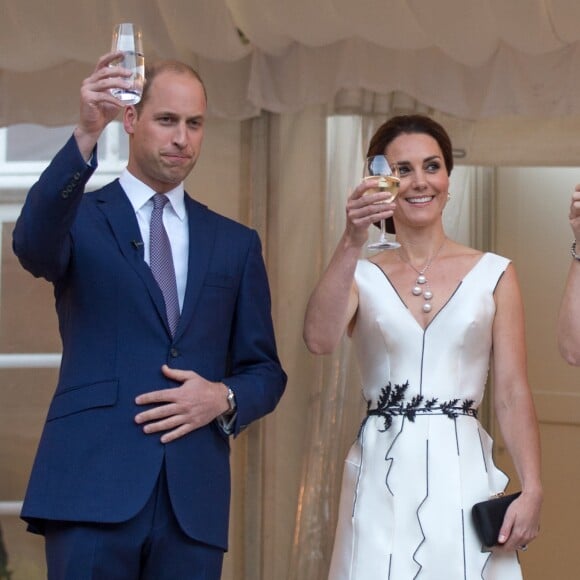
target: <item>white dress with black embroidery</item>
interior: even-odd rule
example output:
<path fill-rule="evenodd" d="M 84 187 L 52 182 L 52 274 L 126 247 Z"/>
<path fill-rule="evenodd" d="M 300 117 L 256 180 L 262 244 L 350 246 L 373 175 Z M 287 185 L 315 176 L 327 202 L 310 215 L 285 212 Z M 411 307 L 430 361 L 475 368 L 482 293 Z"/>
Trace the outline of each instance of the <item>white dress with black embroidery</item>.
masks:
<path fill-rule="evenodd" d="M 471 521 L 472 505 L 504 490 L 508 479 L 492 462 L 492 439 L 477 420 L 477 410 L 483 397 L 489 366 L 495 310 L 494 291 L 509 262 L 506 258 L 489 253 L 483 255 L 462 281 L 452 296 L 425 329 L 420 326 L 381 269 L 369 261 L 359 260 L 355 275 L 359 293 L 359 307 L 353 336 L 363 383 L 363 392 L 370 408 L 345 462 L 338 523 L 329 578 L 333 580 L 481 580 L 516 580 L 522 577 L 516 554 L 495 555 L 482 550 Z"/>

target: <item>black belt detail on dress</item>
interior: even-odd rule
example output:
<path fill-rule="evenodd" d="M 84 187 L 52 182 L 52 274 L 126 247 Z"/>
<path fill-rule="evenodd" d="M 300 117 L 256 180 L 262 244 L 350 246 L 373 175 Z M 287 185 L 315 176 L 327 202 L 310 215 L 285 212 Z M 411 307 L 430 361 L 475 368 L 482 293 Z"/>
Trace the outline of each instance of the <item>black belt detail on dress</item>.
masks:
<path fill-rule="evenodd" d="M 384 432 L 390 428 L 394 416 L 404 416 L 413 423 L 417 415 L 435 414 L 447 415 L 449 419 L 454 419 L 461 415 L 465 415 L 477 418 L 478 410 L 474 405 L 475 401 L 471 399 L 453 399 L 441 402 L 436 398 L 427 399 L 422 395 L 415 395 L 409 400 L 405 400 L 405 394 L 409 386 L 408 381 L 401 385 L 389 383 L 381 389 L 376 408 L 371 408 L 372 400 L 367 403 L 367 416 L 380 416 L 384 421 L 384 428 L 379 431 Z"/>

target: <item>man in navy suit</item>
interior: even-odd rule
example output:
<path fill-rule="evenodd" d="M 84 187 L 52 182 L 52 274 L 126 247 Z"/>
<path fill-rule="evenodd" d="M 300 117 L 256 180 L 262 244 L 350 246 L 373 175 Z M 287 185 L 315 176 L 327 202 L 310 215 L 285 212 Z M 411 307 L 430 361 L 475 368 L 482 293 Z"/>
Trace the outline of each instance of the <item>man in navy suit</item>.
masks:
<path fill-rule="evenodd" d="M 31 531 L 44 534 L 49 578 L 61 580 L 170 580 L 219 579 L 227 543 L 230 489 L 229 437 L 274 409 L 287 383 L 277 355 L 270 310 L 270 294 L 257 232 L 214 213 L 184 193 L 183 183 L 200 154 L 206 109 L 205 88 L 194 70 L 182 63 L 167 60 L 150 68 L 140 104 L 126 107 L 122 116 L 130 144 L 129 162 L 121 177 L 96 192 L 83 192 L 97 164 L 97 139 L 121 108 L 109 89 L 125 86 L 128 70 L 108 67 L 118 54 L 101 57 L 93 73 L 82 83 L 80 118 L 73 135 L 30 190 L 14 231 L 13 249 L 26 270 L 53 283 L 63 351 L 59 378 L 38 449 L 22 511 Z M 150 221 L 155 193 L 167 196 L 163 220 L 171 245 L 179 307 L 177 329 L 171 328 L 163 295 L 150 267 Z"/>

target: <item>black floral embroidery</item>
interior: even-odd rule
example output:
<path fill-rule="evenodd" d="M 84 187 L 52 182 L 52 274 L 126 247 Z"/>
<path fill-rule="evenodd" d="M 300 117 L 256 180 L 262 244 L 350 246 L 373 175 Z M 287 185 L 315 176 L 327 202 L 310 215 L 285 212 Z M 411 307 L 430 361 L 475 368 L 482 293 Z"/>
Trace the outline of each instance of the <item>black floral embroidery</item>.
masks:
<path fill-rule="evenodd" d="M 426 399 L 421 395 L 415 395 L 409 401 L 405 401 L 405 394 L 409 386 L 408 381 L 401 385 L 389 383 L 381 389 L 376 408 L 371 408 L 372 400 L 367 403 L 367 416 L 380 416 L 384 422 L 384 427 L 381 432 L 388 430 L 392 424 L 393 417 L 402 415 L 413 423 L 418 414 L 443 414 L 452 419 L 458 418 L 459 414 L 477 417 L 477 410 L 474 406 L 475 401 L 471 399 L 466 399 L 460 402 L 458 398 L 439 403 L 437 398 Z"/>

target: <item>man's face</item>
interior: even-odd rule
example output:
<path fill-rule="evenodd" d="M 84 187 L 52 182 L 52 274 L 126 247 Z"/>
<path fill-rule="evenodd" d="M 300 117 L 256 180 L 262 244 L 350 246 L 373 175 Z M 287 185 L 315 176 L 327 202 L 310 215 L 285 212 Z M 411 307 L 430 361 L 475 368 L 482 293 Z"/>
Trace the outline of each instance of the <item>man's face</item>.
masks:
<path fill-rule="evenodd" d="M 204 91 L 200 82 L 191 75 L 170 71 L 166 71 L 158 74 L 153 80 L 149 90 L 148 97 L 139 114 L 134 107 L 127 107 L 124 114 L 124 126 L 130 138 L 130 150 L 128 168 L 131 173 L 159 193 L 167 192 L 183 181 L 193 168 L 200 153 L 203 134 L 206 106 Z"/>

